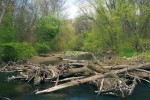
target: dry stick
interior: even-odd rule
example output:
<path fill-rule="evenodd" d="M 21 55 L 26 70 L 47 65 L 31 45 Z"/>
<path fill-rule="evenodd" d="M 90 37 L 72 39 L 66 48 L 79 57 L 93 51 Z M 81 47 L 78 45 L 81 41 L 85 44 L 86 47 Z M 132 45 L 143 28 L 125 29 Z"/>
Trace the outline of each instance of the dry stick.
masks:
<path fill-rule="evenodd" d="M 27 83 L 28 83 L 37 75 L 33 75 L 28 81 Z"/>
<path fill-rule="evenodd" d="M 150 74 L 150 71 L 145 70 L 141 69 L 137 69 L 135 70 L 140 71 Z"/>
<path fill-rule="evenodd" d="M 103 87 L 104 81 L 104 77 L 101 82 L 100 88 L 98 94 L 98 95 L 102 93 L 101 92 Z"/>
<path fill-rule="evenodd" d="M 35 94 L 39 94 L 51 92 L 62 89 L 73 86 L 81 84 L 92 81 L 94 80 L 103 78 L 109 75 L 111 73 L 106 73 L 104 74 L 100 74 L 88 77 L 83 79 L 77 80 L 70 82 L 69 82 L 55 86 L 51 88 L 50 88 L 40 91 L 35 92 Z M 113 73 L 118 74 L 126 72 L 127 70 L 130 71 L 134 70 L 135 69 L 146 67 L 150 66 L 150 63 L 146 63 L 144 64 L 140 64 L 136 66 L 131 66 L 128 68 L 121 69 L 116 71 L 113 71 Z"/>
<path fill-rule="evenodd" d="M 59 76 L 58 74 L 56 81 L 55 86 L 57 86 L 59 81 Z"/>
<path fill-rule="evenodd" d="M 37 73 L 31 77 L 28 81 L 27 83 L 29 83 L 37 74 Z"/>
<path fill-rule="evenodd" d="M 147 80 L 133 75 L 129 74 L 128 75 L 135 78 L 136 78 L 140 80 L 146 81 L 146 82 L 150 83 L 150 81 Z"/>

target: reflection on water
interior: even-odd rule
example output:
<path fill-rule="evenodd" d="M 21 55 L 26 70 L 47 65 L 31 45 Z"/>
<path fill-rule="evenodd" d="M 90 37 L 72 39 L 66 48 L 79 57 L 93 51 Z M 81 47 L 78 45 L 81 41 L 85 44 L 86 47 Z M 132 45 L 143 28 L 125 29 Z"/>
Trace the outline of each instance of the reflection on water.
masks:
<path fill-rule="evenodd" d="M 9 76 L 11 74 L 4 74 L 0 73 L 0 96 L 3 96 L 11 98 L 13 100 L 123 100 L 122 98 L 118 97 L 105 95 L 98 96 L 93 92 L 96 91 L 96 88 L 92 86 L 86 84 L 69 88 L 57 91 L 58 92 L 52 93 L 41 95 L 32 95 L 34 94 L 30 93 L 36 89 L 42 89 L 46 88 L 50 86 L 48 83 L 43 85 L 44 86 L 36 87 L 31 85 L 24 82 L 16 81 L 11 82 L 7 82 L 3 81 L 4 79 L 5 78 Z M 138 85 L 133 94 L 133 95 L 125 99 L 124 100 L 150 100 L 150 85 L 142 83 Z"/>
<path fill-rule="evenodd" d="M 86 54 L 74 55 L 70 56 L 66 56 L 65 59 L 69 59 L 78 60 L 93 60 L 93 56 L 91 54 L 88 53 Z"/>

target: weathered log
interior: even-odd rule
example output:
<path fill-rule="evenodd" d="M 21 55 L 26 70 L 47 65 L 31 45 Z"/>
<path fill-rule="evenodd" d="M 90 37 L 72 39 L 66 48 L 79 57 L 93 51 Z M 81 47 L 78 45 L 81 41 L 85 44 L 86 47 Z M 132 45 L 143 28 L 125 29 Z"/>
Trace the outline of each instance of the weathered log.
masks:
<path fill-rule="evenodd" d="M 140 71 L 150 74 L 150 71 L 145 70 L 141 69 L 137 69 L 135 70 Z"/>
<path fill-rule="evenodd" d="M 129 66 L 131 67 L 124 68 L 119 70 L 113 71 L 113 73 L 118 74 L 118 73 L 122 73 L 128 71 L 132 71 L 132 70 L 146 67 L 150 67 L 150 63 L 143 63 L 145 64 L 133 65 Z"/>
<path fill-rule="evenodd" d="M 126 68 L 132 65 L 117 65 L 115 66 L 104 66 L 105 69 L 112 70 L 116 70 Z"/>
<path fill-rule="evenodd" d="M 88 64 L 84 63 L 67 63 L 71 66 L 73 66 L 82 67 Z"/>
<path fill-rule="evenodd" d="M 150 77 L 150 72 L 147 71 L 147 72 L 139 70 L 135 70 L 131 72 L 129 72 L 129 74 L 142 78 L 146 78 Z"/>
<path fill-rule="evenodd" d="M 80 77 L 75 77 L 67 78 L 59 80 L 59 82 L 63 82 L 75 80 L 85 78 L 85 76 L 78 76 Z M 54 81 L 52 82 L 57 82 L 55 81 Z"/>
<path fill-rule="evenodd" d="M 65 76 L 75 74 L 84 72 L 89 71 L 87 72 L 92 72 L 89 68 L 85 67 L 80 67 L 82 68 L 73 68 L 66 71 L 64 73 Z"/>
<path fill-rule="evenodd" d="M 77 85 L 88 82 L 92 80 L 96 80 L 96 79 L 104 77 L 104 75 L 102 74 L 98 75 L 96 75 L 86 78 L 80 80 L 76 80 L 71 82 L 69 82 L 55 86 L 51 88 L 50 88 L 40 91 L 35 92 L 35 94 L 39 94 L 51 92 L 65 88 Z"/>
<path fill-rule="evenodd" d="M 90 64 L 86 66 L 88 67 L 88 68 L 95 71 L 99 73 L 105 73 L 106 71 L 106 69 L 105 69 L 99 65 L 95 64 Z"/>
<path fill-rule="evenodd" d="M 71 63 L 85 63 L 90 61 L 87 60 L 75 60 L 67 59 L 63 59 L 63 60 L 68 62 Z"/>
<path fill-rule="evenodd" d="M 142 68 L 150 66 L 150 63 L 144 63 L 146 64 L 134 65 L 133 65 L 128 68 L 124 68 L 119 70 L 108 72 L 104 74 L 100 74 L 88 77 L 83 79 L 77 80 L 70 82 L 69 82 L 55 86 L 51 88 L 50 88 L 40 91 L 35 92 L 35 94 L 39 94 L 51 92 L 62 89 L 73 86 L 81 84 L 92 81 L 94 81 L 94 80 L 103 78 L 107 76 L 111 73 L 117 74 L 126 72 L 127 71 L 131 71 L 135 69 Z"/>

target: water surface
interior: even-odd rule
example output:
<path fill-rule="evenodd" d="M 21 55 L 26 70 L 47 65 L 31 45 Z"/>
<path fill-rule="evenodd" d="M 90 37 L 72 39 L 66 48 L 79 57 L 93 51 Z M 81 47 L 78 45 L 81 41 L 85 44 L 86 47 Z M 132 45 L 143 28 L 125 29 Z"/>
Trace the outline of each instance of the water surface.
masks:
<path fill-rule="evenodd" d="M 43 95 L 34 95 L 32 92 L 37 89 L 41 90 L 42 89 L 50 87 L 50 84 L 48 83 L 42 85 L 37 87 L 22 81 L 18 81 L 8 82 L 4 81 L 4 79 L 11 75 L 7 73 L 0 73 L 0 96 L 2 96 L 10 98 L 13 100 L 150 100 L 150 84 L 142 83 L 138 84 L 133 94 L 129 97 L 125 99 L 118 97 L 105 95 L 97 96 L 97 94 L 93 91 L 96 91 L 96 88 L 93 86 L 85 84 L 78 86 L 72 87 L 57 91 L 57 92 L 45 94 Z"/>
<path fill-rule="evenodd" d="M 49 84 L 51 83 L 47 83 L 40 86 L 34 86 L 31 84 L 24 81 L 20 81 L 18 80 L 10 82 L 4 81 L 7 77 L 12 75 L 12 73 L 0 73 L 0 96 L 11 98 L 13 100 L 150 100 L 150 84 L 143 83 L 139 83 L 136 88 L 132 95 L 127 98 L 123 99 L 123 98 L 112 96 L 107 95 L 103 95 L 97 96 L 98 95 L 94 92 L 97 90 L 96 87 L 89 85 L 85 84 L 78 86 L 76 86 L 72 87 L 57 91 L 57 92 L 45 94 L 43 95 L 34 95 L 32 92 L 35 90 L 42 90 L 52 86 Z M 89 60 L 93 59 L 92 56 L 93 55 L 87 54 L 89 55 L 85 55 L 75 56 L 72 58 L 70 59 L 85 60 Z M 46 64 L 56 64 L 60 62 L 58 62 L 49 62 Z"/>

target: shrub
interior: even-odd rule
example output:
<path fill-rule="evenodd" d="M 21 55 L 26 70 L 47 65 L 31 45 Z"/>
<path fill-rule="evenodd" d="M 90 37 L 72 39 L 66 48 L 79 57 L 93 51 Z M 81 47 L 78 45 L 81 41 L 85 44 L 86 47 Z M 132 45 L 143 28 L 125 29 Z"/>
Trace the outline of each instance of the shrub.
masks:
<path fill-rule="evenodd" d="M 150 60 L 150 49 L 149 51 L 143 52 L 139 54 L 140 57 L 144 57 L 146 59 Z"/>
<path fill-rule="evenodd" d="M 119 52 L 119 54 L 120 56 L 131 57 L 134 55 L 134 51 L 129 49 L 125 49 Z"/>
<path fill-rule="evenodd" d="M 135 51 L 133 46 L 131 42 L 127 42 L 120 44 L 118 49 L 120 57 L 121 56 L 130 57 L 134 55 Z"/>
<path fill-rule="evenodd" d="M 34 45 L 34 47 L 38 54 L 45 54 L 50 52 L 51 50 L 51 48 L 45 44 L 37 43 Z"/>
<path fill-rule="evenodd" d="M 30 58 L 35 55 L 36 55 L 36 53 L 34 49 L 31 44 L 25 42 L 23 43 L 7 43 L 2 45 L 1 47 L 2 51 L 2 54 L 1 59 L 4 61 L 9 61 L 24 60 Z"/>

